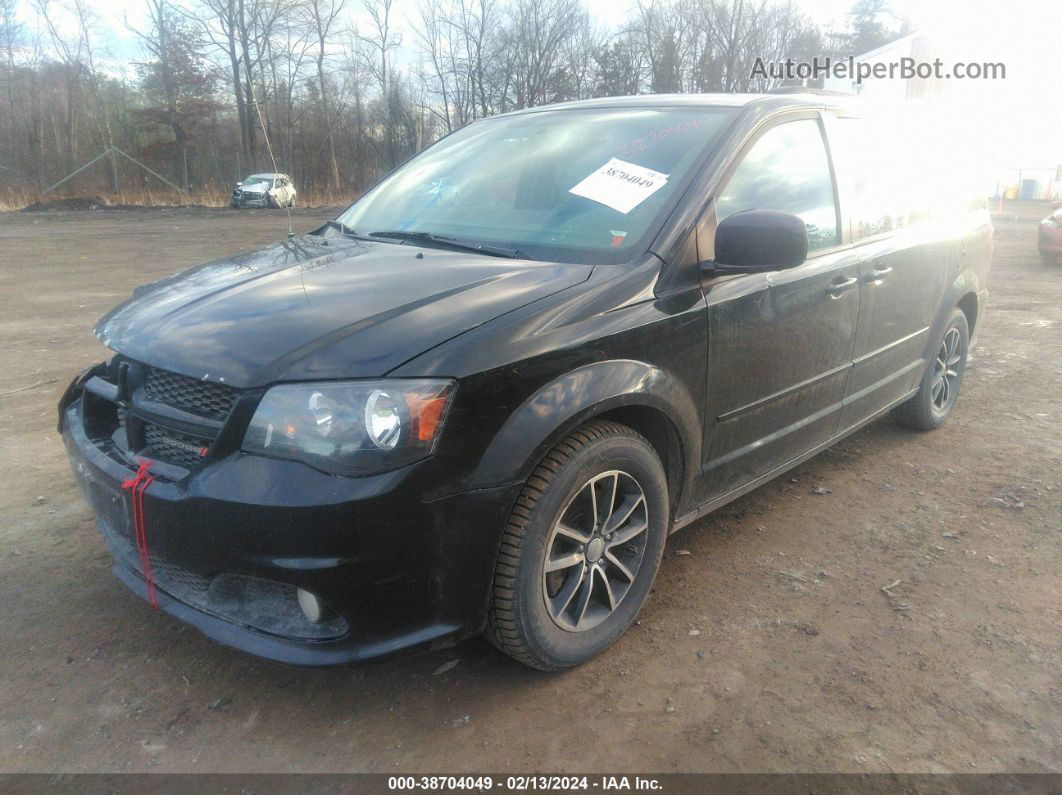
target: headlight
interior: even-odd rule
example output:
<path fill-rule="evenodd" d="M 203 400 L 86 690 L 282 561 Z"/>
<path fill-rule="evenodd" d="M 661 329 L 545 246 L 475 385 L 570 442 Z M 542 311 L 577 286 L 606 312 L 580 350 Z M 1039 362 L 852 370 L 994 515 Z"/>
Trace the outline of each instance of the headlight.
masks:
<path fill-rule="evenodd" d="M 370 441 L 378 448 L 384 450 L 393 450 L 400 440 L 402 424 L 401 414 L 396 401 L 388 392 L 377 389 L 370 394 L 365 409 L 365 428 Z"/>
<path fill-rule="evenodd" d="M 409 379 L 366 382 L 331 382 L 279 385 L 269 389 L 260 403 L 244 437 L 242 448 L 245 452 L 266 456 L 301 461 L 320 470 L 343 475 L 363 475 L 396 468 L 430 455 L 439 436 L 454 390 L 454 382 L 445 380 Z"/>

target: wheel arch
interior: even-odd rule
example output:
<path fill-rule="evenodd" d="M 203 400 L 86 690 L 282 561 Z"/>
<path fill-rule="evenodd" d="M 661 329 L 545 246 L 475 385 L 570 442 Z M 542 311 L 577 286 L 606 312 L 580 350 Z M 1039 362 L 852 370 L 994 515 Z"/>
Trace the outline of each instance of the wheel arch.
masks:
<path fill-rule="evenodd" d="M 665 470 L 672 518 L 688 491 L 688 482 L 699 460 L 701 431 L 697 423 L 699 415 L 691 395 L 678 381 L 654 365 L 632 360 L 609 360 L 580 367 L 561 376 L 539 389 L 514 411 L 490 444 L 473 473 L 472 486 L 476 488 L 524 481 L 553 445 L 577 427 L 593 419 L 608 419 L 631 428 L 645 437 L 656 452 Z"/>
<path fill-rule="evenodd" d="M 665 471 L 672 518 L 683 492 L 683 479 L 687 471 L 686 463 L 683 458 L 684 447 L 682 438 L 672 419 L 658 408 L 639 403 L 635 403 L 607 409 L 589 416 L 587 420 L 609 420 L 633 429 L 645 438 L 654 449 Z"/>
<path fill-rule="evenodd" d="M 971 291 L 961 296 L 955 305 L 963 311 L 967 319 L 970 338 L 973 339 L 979 316 L 979 306 L 978 297 L 975 292 Z"/>
<path fill-rule="evenodd" d="M 967 267 L 958 272 L 948 285 L 940 299 L 940 303 L 932 320 L 924 354 L 927 366 L 934 352 L 932 349 L 935 341 L 943 332 L 943 328 L 955 309 L 960 309 L 966 318 L 972 348 L 983 316 L 983 302 L 987 294 L 984 289 L 983 280 L 975 269 Z"/>

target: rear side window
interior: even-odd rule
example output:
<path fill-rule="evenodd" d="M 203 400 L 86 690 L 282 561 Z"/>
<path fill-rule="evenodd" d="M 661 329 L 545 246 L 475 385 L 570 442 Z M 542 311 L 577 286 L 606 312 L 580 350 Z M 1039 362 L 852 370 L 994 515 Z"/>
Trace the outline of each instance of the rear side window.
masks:
<path fill-rule="evenodd" d="M 912 179 L 910 164 L 912 158 L 898 151 L 897 140 L 902 139 L 893 126 L 885 128 L 860 118 L 839 118 L 830 133 L 842 173 L 848 177 L 852 190 L 851 208 L 854 238 L 858 240 L 894 231 L 906 227 L 922 214 L 915 211 L 919 182 Z"/>
<path fill-rule="evenodd" d="M 716 207 L 718 221 L 741 210 L 768 209 L 790 213 L 804 220 L 808 230 L 809 250 L 822 249 L 841 244 L 831 169 L 819 125 L 811 119 L 784 123 L 768 130 L 753 144 L 718 197 Z"/>

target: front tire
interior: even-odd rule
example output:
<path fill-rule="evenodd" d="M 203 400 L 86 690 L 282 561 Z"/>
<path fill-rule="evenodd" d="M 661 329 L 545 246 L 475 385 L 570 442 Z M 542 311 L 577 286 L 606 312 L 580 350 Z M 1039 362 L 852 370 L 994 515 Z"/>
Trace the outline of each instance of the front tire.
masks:
<path fill-rule="evenodd" d="M 947 420 L 957 400 L 964 375 L 969 343 L 969 326 L 965 313 L 957 307 L 952 313 L 938 342 L 934 356 L 922 379 L 917 393 L 894 410 L 893 414 L 901 424 L 916 430 L 928 431 L 941 427 Z"/>
<path fill-rule="evenodd" d="M 529 478 L 516 501 L 503 537 L 495 570 L 487 632 L 489 642 L 521 663 L 542 670 L 557 670 L 581 664 L 610 646 L 634 619 L 648 595 L 661 560 L 668 530 L 669 505 L 665 472 L 652 446 L 637 431 L 610 421 L 593 421 L 573 432 L 551 449 Z"/>

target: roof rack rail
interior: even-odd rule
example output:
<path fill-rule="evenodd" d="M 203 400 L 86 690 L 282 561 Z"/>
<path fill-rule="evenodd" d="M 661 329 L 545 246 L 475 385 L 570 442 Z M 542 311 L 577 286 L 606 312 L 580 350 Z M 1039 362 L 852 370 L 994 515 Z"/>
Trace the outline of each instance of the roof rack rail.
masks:
<path fill-rule="evenodd" d="M 851 92 L 824 89 L 800 86 L 778 86 L 768 90 L 766 94 L 805 94 L 829 96 L 857 96 Z"/>

